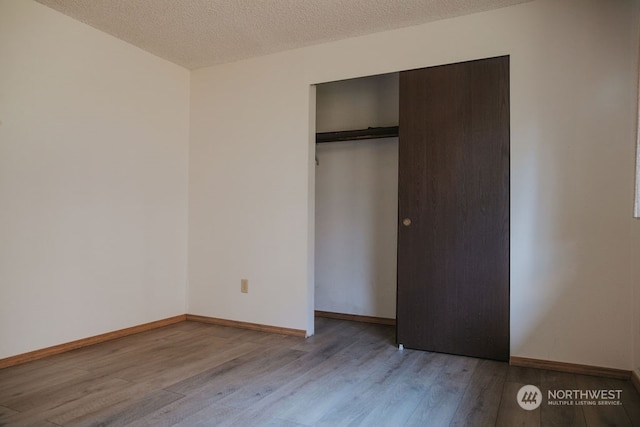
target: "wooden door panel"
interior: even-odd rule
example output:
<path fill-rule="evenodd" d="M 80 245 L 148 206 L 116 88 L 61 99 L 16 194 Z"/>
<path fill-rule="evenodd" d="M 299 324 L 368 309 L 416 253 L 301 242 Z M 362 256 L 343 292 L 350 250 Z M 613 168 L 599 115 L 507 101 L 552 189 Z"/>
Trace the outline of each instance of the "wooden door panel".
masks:
<path fill-rule="evenodd" d="M 403 72 L 400 77 L 399 198 L 398 269 L 398 342 L 406 347 L 508 361 L 509 350 L 509 57 L 500 57 Z M 402 224 L 403 218 L 411 218 L 409 227 Z"/>

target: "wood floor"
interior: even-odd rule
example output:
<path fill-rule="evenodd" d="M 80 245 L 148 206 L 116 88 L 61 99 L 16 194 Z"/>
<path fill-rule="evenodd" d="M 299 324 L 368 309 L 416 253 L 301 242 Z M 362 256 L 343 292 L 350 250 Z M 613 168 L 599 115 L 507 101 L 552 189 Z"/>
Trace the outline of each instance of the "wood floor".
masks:
<path fill-rule="evenodd" d="M 0 370 L 0 425 L 51 426 L 55 425 L 208 426 L 440 426 L 450 425 L 473 426 L 601 426 L 605 425 L 640 426 L 640 396 L 629 382 L 509 366 L 505 363 L 410 350 L 399 351 L 394 345 L 394 327 L 318 318 L 315 337 L 305 339 L 191 322 L 185 322 L 17 366 Z M 516 403 L 516 392 L 524 384 L 535 384 L 542 390 L 555 389 L 622 389 L 622 406 L 541 406 L 538 410 L 524 411 Z"/>

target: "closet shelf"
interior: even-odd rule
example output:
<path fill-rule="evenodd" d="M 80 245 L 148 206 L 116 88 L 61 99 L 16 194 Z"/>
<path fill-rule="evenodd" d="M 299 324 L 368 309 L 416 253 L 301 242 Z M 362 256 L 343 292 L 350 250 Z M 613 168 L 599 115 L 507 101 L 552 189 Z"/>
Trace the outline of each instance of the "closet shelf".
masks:
<path fill-rule="evenodd" d="M 343 141 L 371 139 L 397 137 L 399 133 L 399 126 L 392 126 L 390 127 L 370 127 L 366 129 L 341 131 L 316 133 L 316 143 L 325 143 Z"/>

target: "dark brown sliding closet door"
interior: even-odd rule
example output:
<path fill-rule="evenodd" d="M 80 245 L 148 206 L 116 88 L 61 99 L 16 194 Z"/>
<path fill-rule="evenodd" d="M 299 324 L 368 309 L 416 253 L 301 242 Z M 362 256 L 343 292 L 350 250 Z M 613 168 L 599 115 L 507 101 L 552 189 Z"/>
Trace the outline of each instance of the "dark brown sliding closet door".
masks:
<path fill-rule="evenodd" d="M 494 58 L 402 72 L 400 79 L 399 193 L 398 274 L 397 316 L 398 342 L 410 348 L 502 360 L 509 359 L 509 57 Z"/>

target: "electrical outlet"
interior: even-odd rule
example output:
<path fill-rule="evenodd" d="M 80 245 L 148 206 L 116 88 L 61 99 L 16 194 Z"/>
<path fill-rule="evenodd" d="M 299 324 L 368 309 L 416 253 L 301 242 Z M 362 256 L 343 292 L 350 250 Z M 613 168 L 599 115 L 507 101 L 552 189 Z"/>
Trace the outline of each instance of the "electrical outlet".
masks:
<path fill-rule="evenodd" d="M 248 293 L 248 279 L 241 279 L 241 292 L 244 293 Z"/>

